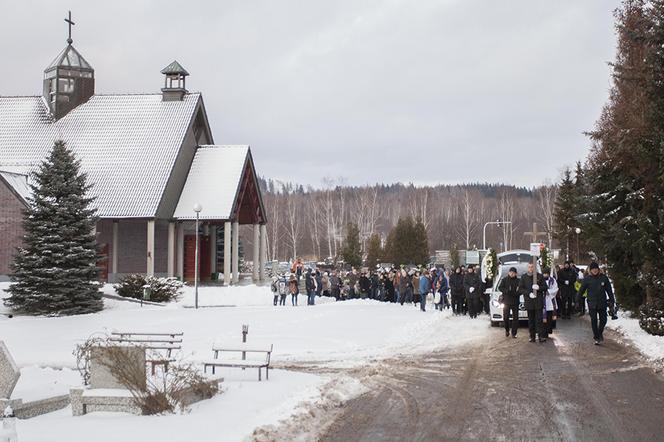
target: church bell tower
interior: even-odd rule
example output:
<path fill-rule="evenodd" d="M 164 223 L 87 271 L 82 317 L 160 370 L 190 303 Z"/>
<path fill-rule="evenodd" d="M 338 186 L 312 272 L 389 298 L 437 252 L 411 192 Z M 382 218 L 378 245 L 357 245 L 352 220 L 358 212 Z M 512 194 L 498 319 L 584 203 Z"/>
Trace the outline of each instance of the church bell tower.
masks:
<path fill-rule="evenodd" d="M 91 66 L 72 45 L 71 28 L 75 23 L 71 20 L 71 11 L 68 16 L 65 20 L 69 26 L 69 36 L 67 40 L 67 45 L 64 49 L 50 64 L 44 71 L 43 90 L 43 96 L 46 101 L 53 116 L 57 121 L 73 109 L 87 101 L 94 93 L 94 70 Z"/>

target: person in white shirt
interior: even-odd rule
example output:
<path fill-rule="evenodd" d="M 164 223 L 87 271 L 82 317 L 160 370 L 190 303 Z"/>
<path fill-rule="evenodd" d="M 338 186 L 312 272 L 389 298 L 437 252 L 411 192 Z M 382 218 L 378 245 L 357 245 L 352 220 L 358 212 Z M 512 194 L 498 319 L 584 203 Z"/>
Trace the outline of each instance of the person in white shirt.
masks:
<path fill-rule="evenodd" d="M 547 291 L 545 297 L 543 317 L 543 339 L 546 340 L 549 335 L 553 333 L 553 323 L 557 318 L 556 313 L 558 309 L 556 298 L 559 290 L 557 282 L 555 278 L 551 276 L 551 273 L 549 269 L 543 269 L 543 276 L 547 287 Z"/>

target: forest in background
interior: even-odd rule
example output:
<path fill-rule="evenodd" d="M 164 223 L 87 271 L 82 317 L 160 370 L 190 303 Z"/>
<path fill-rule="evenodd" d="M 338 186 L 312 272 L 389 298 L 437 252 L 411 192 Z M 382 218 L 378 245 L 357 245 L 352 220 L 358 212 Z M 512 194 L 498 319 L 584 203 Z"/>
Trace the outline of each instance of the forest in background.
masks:
<path fill-rule="evenodd" d="M 375 233 L 384 240 L 400 218 L 421 219 L 426 229 L 430 255 L 436 250 L 450 249 L 455 243 L 459 249 L 482 248 L 483 227 L 486 222 L 499 220 L 512 222 L 501 226 L 489 225 L 486 229 L 486 246 L 498 249 L 527 248 L 530 241 L 523 233 L 532 230 L 532 222 L 538 222 L 538 229 L 548 234 L 543 240 L 556 247 L 554 235 L 554 210 L 557 186 L 545 185 L 534 188 L 525 188 L 499 184 L 474 184 L 419 186 L 400 184 L 381 184 L 361 186 L 346 186 L 343 180 L 325 178 L 320 188 L 260 178 L 268 221 L 268 259 L 284 261 L 294 257 L 309 259 L 321 259 L 340 256 L 348 225 L 353 222 L 359 228 L 362 251 L 366 253 L 369 237 Z"/>

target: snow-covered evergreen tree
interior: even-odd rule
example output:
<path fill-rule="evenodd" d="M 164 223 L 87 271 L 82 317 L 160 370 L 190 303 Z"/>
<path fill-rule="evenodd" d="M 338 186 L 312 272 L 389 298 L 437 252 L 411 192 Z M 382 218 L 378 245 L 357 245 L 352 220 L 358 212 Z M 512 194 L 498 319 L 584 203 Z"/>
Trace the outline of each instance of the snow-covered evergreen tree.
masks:
<path fill-rule="evenodd" d="M 574 238 L 572 233 L 576 227 L 579 227 L 579 222 L 576 218 L 579 208 L 577 204 L 577 196 L 575 190 L 574 182 L 571 176 L 571 171 L 568 167 L 563 173 L 563 176 L 559 184 L 555 202 L 554 220 L 555 224 L 555 237 L 564 249 L 566 256 L 572 256 L 570 250 L 574 244 Z"/>
<path fill-rule="evenodd" d="M 96 222 L 95 210 L 90 208 L 91 198 L 85 195 L 90 187 L 86 181 L 86 175 L 80 172 L 80 164 L 62 141 L 56 141 L 50 155 L 40 166 L 34 177 L 35 184 L 31 185 L 32 196 L 24 213 L 24 230 L 23 247 L 19 248 L 13 264 L 12 284 L 8 290 L 11 295 L 5 302 L 8 306 L 21 313 L 40 315 L 68 315 L 94 312 L 102 309 L 103 305 L 96 280 L 98 271 L 96 263 L 98 257 L 93 230 Z"/>

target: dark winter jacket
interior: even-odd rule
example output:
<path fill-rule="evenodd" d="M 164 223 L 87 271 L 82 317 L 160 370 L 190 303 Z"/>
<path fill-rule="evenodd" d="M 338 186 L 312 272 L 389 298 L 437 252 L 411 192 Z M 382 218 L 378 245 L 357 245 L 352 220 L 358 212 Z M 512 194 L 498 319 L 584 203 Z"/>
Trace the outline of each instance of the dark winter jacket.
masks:
<path fill-rule="evenodd" d="M 480 299 L 482 292 L 482 283 L 480 277 L 475 271 L 471 273 L 467 273 L 464 277 L 463 283 L 464 285 L 466 297 L 470 299 Z M 471 292 L 470 288 L 474 288 L 475 289 Z"/>
<path fill-rule="evenodd" d="M 315 277 L 312 273 L 308 273 L 306 274 L 305 285 L 306 289 L 308 293 L 311 292 L 315 291 L 316 288 Z"/>
<path fill-rule="evenodd" d="M 607 295 L 608 297 L 608 305 L 612 306 L 615 304 L 615 300 L 610 281 L 605 274 L 600 273 L 596 276 L 590 274 L 584 278 L 578 293 L 584 293 L 587 289 L 587 300 L 589 309 L 607 309 Z"/>
<path fill-rule="evenodd" d="M 293 279 L 289 281 L 289 292 L 293 295 L 298 295 L 299 293 L 299 288 L 298 283 L 296 279 Z"/>
<path fill-rule="evenodd" d="M 451 274 L 449 282 L 450 287 L 452 296 L 457 296 L 459 297 L 464 295 L 464 278 L 462 274 L 454 272 L 456 273 Z"/>
<path fill-rule="evenodd" d="M 519 282 L 519 294 L 524 297 L 524 305 L 526 310 L 542 310 L 544 307 L 544 298 L 548 287 L 542 275 L 542 274 L 537 273 L 536 281 L 539 288 L 535 293 L 532 289 L 533 283 L 533 276 L 526 273 L 521 278 Z M 531 292 L 535 294 L 535 298 L 534 299 L 530 297 Z"/>
<path fill-rule="evenodd" d="M 365 275 L 361 275 L 359 279 L 359 283 L 361 292 L 366 294 L 369 293 L 370 289 L 370 282 L 369 278 Z"/>
<path fill-rule="evenodd" d="M 517 276 L 511 277 L 507 275 L 500 283 L 498 289 L 501 293 L 503 298 L 503 304 L 507 306 L 518 306 L 519 302 L 520 295 L 519 290 L 519 284 L 520 280 Z"/>
<path fill-rule="evenodd" d="M 557 282 L 562 296 L 567 297 L 574 295 L 575 289 L 575 283 L 577 279 L 577 273 L 571 267 L 567 269 L 563 268 L 558 274 Z"/>
<path fill-rule="evenodd" d="M 442 273 L 438 279 L 438 285 L 439 283 L 438 292 L 442 294 L 440 295 L 445 295 L 448 293 L 449 289 L 447 278 Z"/>

